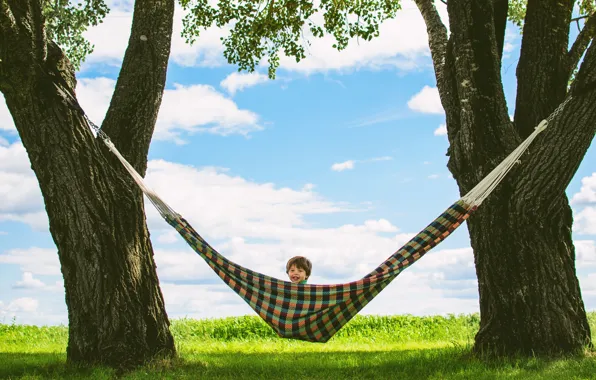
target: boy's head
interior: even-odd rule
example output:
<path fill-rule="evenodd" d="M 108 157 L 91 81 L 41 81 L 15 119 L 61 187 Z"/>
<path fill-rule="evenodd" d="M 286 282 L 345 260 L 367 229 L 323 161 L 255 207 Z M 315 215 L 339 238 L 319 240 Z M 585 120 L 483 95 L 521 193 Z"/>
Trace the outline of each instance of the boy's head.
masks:
<path fill-rule="evenodd" d="M 306 257 L 300 256 L 295 256 L 288 261 L 286 265 L 286 271 L 292 283 L 299 283 L 308 279 L 311 275 L 312 265 L 310 261 Z"/>

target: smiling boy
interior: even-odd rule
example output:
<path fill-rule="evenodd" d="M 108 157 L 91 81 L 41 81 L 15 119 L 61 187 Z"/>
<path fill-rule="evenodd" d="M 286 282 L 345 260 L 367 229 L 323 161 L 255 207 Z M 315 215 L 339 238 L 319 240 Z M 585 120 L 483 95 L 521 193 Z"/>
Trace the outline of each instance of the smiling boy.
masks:
<path fill-rule="evenodd" d="M 300 256 L 295 256 L 288 261 L 286 265 L 286 272 L 289 277 L 291 282 L 297 284 L 306 284 L 307 279 L 310 277 L 312 266 L 311 262 L 306 257 Z"/>

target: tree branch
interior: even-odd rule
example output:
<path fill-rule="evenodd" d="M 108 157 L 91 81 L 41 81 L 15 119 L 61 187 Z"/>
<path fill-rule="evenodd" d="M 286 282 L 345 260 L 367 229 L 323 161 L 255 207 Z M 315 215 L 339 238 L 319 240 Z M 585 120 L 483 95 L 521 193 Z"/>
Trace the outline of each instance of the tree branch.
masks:
<path fill-rule="evenodd" d="M 167 69 L 170 51 L 175 0 L 158 1 L 150 0 L 136 0 L 130 38 L 112 99 L 103 123 L 102 128 L 110 137 L 120 151 L 142 176 L 146 172 L 147 156 L 165 86 Z"/>
<path fill-rule="evenodd" d="M 495 34 L 497 45 L 497 49 L 500 62 L 503 55 L 504 43 L 507 20 L 509 7 L 509 0 L 493 0 L 494 14 Z"/>
<path fill-rule="evenodd" d="M 529 136 L 540 121 L 553 111 L 566 95 L 569 75 L 568 70 L 568 60 L 566 54 L 569 42 L 570 20 L 572 15 L 574 0 L 555 1 L 528 0 L 519 61 L 516 74 L 518 81 L 515 114 L 515 124 L 522 138 Z"/>
<path fill-rule="evenodd" d="M 522 159 L 523 165 L 517 177 L 516 190 L 520 194 L 514 194 L 511 199 L 519 199 L 519 210 L 524 210 L 524 198 L 520 196 L 528 186 L 534 189 L 533 193 L 536 199 L 530 203 L 532 209 L 525 210 L 529 214 L 533 213 L 535 208 L 539 208 L 547 210 L 555 206 L 555 198 L 563 194 L 578 168 L 596 133 L 596 108 L 592 105 L 596 104 L 596 90 L 591 90 L 575 96 L 566 106 L 560 115 L 550 122 L 545 132 L 537 140 L 529 155 Z M 572 94 L 577 90 L 596 82 L 596 44 L 593 43 L 588 49 L 579 71 L 571 89 Z M 549 175 L 537 175 L 537 173 L 557 173 L 557 176 Z"/>
<path fill-rule="evenodd" d="M 434 4 L 434 0 L 415 0 L 427 27 L 428 40 L 434 67 L 438 90 L 442 105 L 446 114 L 446 123 L 448 131 L 448 138 L 451 146 L 454 140 L 460 125 L 459 106 L 459 99 L 457 91 L 457 84 L 455 80 L 454 66 L 455 58 L 453 55 L 453 45 L 452 41 L 448 39 L 447 31 Z M 447 155 L 451 154 L 449 149 Z"/>
<path fill-rule="evenodd" d="M 581 15 L 583 16 L 576 17 L 571 19 L 570 22 L 576 22 L 583 19 L 590 17 L 590 15 Z"/>
<path fill-rule="evenodd" d="M 11 83 L 17 84 L 29 83 L 35 79 L 34 71 L 42 66 L 47 54 L 45 33 L 40 0 L 0 0 L 0 56 L 2 68 L 10 73 L 10 78 L 5 78 Z M 3 80 L 2 91 L 9 90 L 11 86 Z"/>
<path fill-rule="evenodd" d="M 585 24 L 583 29 L 581 30 L 569 51 L 567 55 L 567 79 L 569 79 L 576 66 L 578 65 L 579 61 L 586 50 L 590 42 L 596 35 L 596 13 L 593 13 L 588 19 Z"/>
<path fill-rule="evenodd" d="M 447 30 L 441 19 L 435 6 L 432 0 L 414 0 L 419 9 L 425 22 L 427 29 L 429 44 L 434 65 L 438 83 L 443 77 L 443 73 L 445 65 L 445 59 L 447 51 Z"/>

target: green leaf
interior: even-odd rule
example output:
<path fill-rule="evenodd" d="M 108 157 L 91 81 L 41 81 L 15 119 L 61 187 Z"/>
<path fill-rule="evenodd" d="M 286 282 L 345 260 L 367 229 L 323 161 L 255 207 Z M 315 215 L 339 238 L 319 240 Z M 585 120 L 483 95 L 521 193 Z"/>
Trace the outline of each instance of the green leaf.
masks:
<path fill-rule="evenodd" d="M 74 67 L 78 69 L 87 56 L 93 51 L 93 45 L 83 37 L 83 33 L 87 30 L 89 26 L 95 26 L 102 22 L 109 11 L 109 9 L 103 0 L 84 0 L 80 1 L 64 0 L 43 0 L 43 14 L 46 20 L 46 31 L 48 39 L 53 40 L 62 48 Z"/>
<path fill-rule="evenodd" d="M 306 57 L 305 46 L 309 45 L 308 34 L 315 38 L 321 38 L 328 34 L 335 38 L 334 49 L 343 50 L 348 46 L 350 39 L 357 38 L 369 40 L 379 35 L 379 26 L 384 20 L 395 17 L 396 12 L 401 8 L 399 1 L 391 0 L 321 0 L 316 3 L 311 0 L 219 0 L 216 6 L 212 6 L 210 0 L 180 0 L 180 4 L 188 12 L 184 18 L 182 36 L 190 43 L 194 43 L 202 31 L 212 26 L 229 27 L 231 31 L 222 41 L 225 48 L 224 55 L 229 63 L 238 65 L 239 69 L 251 72 L 266 58 L 269 65 L 269 77 L 273 79 L 279 65 L 281 52 L 288 57 L 292 57 L 299 61 Z M 323 25 L 318 25 L 312 19 L 318 12 L 323 14 Z"/>

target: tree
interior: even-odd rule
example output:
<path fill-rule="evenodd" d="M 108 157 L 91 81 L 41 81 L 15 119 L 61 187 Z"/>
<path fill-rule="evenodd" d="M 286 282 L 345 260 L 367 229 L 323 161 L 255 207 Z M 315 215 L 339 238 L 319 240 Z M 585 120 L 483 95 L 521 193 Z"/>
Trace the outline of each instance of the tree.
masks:
<path fill-rule="evenodd" d="M 141 192 L 108 150 L 93 136 L 76 101 L 74 66 L 58 44 L 63 45 L 77 66 L 92 47 L 79 38 L 86 26 L 100 21 L 108 10 L 102 0 L 86 0 L 79 6 L 70 5 L 70 1 L 28 0 L 0 0 L 0 87 L 39 182 L 49 220 L 51 234 L 56 244 L 64 280 L 69 322 L 68 362 L 97 363 L 119 367 L 138 364 L 157 356 L 173 356 L 176 352 L 158 280 L 146 223 Z M 140 173 L 145 174 L 149 146 L 164 88 L 170 48 L 175 1 L 137 0 L 135 6 L 131 35 L 113 97 L 102 126 L 122 153 Z"/>
<path fill-rule="evenodd" d="M 579 1 L 584 23 L 582 30 L 568 50 L 574 0 L 551 1 L 535 0 L 448 0 L 449 32 L 439 16 L 433 0 L 414 0 L 426 24 L 439 93 L 446 116 L 449 143 L 448 166 L 463 195 L 487 174 L 565 99 L 596 80 L 596 18 L 594 0 Z M 525 156 L 522 163 L 469 220 L 468 227 L 476 265 L 480 298 L 481 326 L 475 339 L 474 352 L 494 355 L 571 353 L 580 351 L 590 343 L 591 336 L 575 270 L 575 252 L 571 234 L 572 214 L 565 190 L 583 158 L 596 132 L 596 90 L 573 98 Z M 224 39 L 226 59 L 251 72 L 267 56 L 270 77 L 274 77 L 281 52 L 298 60 L 304 59 L 303 30 L 307 28 L 314 37 L 332 34 L 338 42 L 333 46 L 342 50 L 353 36 L 367 40 L 377 36 L 379 23 L 394 16 L 400 7 L 399 1 L 321 0 L 317 8 L 311 0 L 248 0 L 237 3 L 221 0 L 215 8 L 203 0 L 183 0 L 181 4 L 190 10 L 185 19 L 185 34 L 190 43 L 204 27 L 231 25 L 230 35 Z M 523 27 L 521 55 L 517 69 L 518 87 L 514 122 L 510 120 L 501 79 L 501 63 L 508 16 Z M 324 25 L 320 27 L 310 19 L 317 13 L 323 13 Z M 569 91 L 568 85 L 583 56 L 583 61 Z"/>

